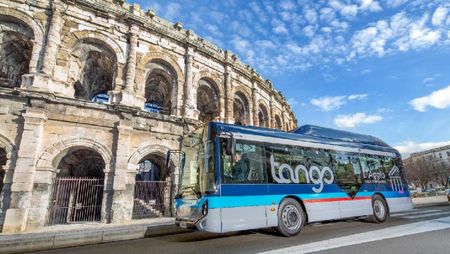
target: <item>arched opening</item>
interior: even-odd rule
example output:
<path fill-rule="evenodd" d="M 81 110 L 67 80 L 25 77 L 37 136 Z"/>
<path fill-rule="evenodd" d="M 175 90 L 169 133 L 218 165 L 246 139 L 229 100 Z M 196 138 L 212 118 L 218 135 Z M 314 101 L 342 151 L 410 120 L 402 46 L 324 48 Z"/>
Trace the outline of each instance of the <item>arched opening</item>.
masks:
<path fill-rule="evenodd" d="M 74 97 L 78 99 L 87 100 L 100 103 L 104 103 L 109 101 L 108 91 L 112 90 L 114 85 L 114 81 L 117 75 L 117 60 L 114 51 L 99 41 L 91 39 L 81 39 L 76 44 L 72 52 L 71 67 L 70 71 L 74 73 L 74 81 L 73 83 L 75 92 Z"/>
<path fill-rule="evenodd" d="M 204 79 L 200 79 L 198 88 L 197 93 L 197 110 L 200 112 L 198 117 L 200 121 L 205 122 L 211 121 L 215 119 L 219 114 L 219 102 L 218 93 L 214 85 L 209 81 Z"/>
<path fill-rule="evenodd" d="M 101 155 L 96 151 L 90 148 L 82 147 L 72 147 L 64 151 L 54 159 L 54 164 L 57 165 L 57 176 L 53 188 L 52 201 L 50 205 L 50 211 L 48 221 L 49 225 L 91 221 L 100 221 L 104 186 L 104 176 L 105 162 Z"/>
<path fill-rule="evenodd" d="M 260 104 L 258 110 L 258 121 L 260 122 L 257 124 L 261 127 L 269 127 L 269 117 L 267 109 L 263 104 Z"/>
<path fill-rule="evenodd" d="M 151 153 L 145 157 L 140 161 L 136 177 L 136 178 L 132 219 L 140 219 L 156 217 L 162 217 L 167 213 L 170 202 L 169 191 L 167 181 L 170 174 L 170 170 L 165 165 L 164 157 L 158 153 Z"/>
<path fill-rule="evenodd" d="M 152 61 L 145 66 L 149 69 L 145 85 L 145 110 L 151 112 L 165 114 L 171 114 L 172 106 L 172 101 L 174 96 L 173 92 L 176 85 L 176 80 L 177 80 L 175 72 L 169 65 L 163 62 L 159 61 Z"/>
<path fill-rule="evenodd" d="M 0 86 L 11 88 L 20 87 L 22 80 L 22 75 L 23 75 L 29 72 L 29 66 L 32 54 L 34 35 L 32 29 L 22 22 L 9 16 L 0 16 Z"/>
<path fill-rule="evenodd" d="M 275 128 L 281 130 L 282 130 L 282 123 L 280 118 L 277 114 L 275 117 Z"/>
<path fill-rule="evenodd" d="M 6 168 L 3 168 L 6 166 L 7 160 L 7 153 L 4 148 L 0 148 L 0 193 L 2 193 L 3 187 L 4 179 L 6 172 Z"/>
<path fill-rule="evenodd" d="M 249 123 L 249 112 L 248 101 L 246 97 L 243 93 L 239 92 L 236 92 L 234 98 L 233 109 L 233 113 L 235 124 L 240 125 L 248 125 Z"/>

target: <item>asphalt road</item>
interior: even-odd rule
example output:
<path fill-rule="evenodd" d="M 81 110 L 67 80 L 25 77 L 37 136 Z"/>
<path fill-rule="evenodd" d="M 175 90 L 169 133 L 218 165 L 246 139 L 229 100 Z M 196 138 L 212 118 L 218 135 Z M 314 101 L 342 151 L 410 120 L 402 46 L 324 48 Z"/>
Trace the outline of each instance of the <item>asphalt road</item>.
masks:
<path fill-rule="evenodd" d="M 118 242 L 37 252 L 34 253 L 91 253 L 95 254 L 106 253 L 110 254 L 119 253 L 162 253 L 166 254 L 175 253 L 257 253 L 262 252 L 285 253 L 378 253 L 394 253 L 398 254 L 405 253 L 450 253 L 450 205 L 418 208 L 406 213 L 393 214 L 385 223 L 378 224 L 355 220 L 338 221 L 309 225 L 297 236 L 289 238 L 283 237 L 270 230 L 247 231 L 224 234 L 215 234 L 199 232 L 188 232 L 179 230 L 175 228 L 169 228 L 165 233 L 144 239 Z"/>

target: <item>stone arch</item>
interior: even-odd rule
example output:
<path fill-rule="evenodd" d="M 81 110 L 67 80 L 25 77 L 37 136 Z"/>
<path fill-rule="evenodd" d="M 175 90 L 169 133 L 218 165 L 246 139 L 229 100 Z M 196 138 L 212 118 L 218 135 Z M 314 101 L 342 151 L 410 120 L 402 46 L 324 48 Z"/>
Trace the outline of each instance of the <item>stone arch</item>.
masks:
<path fill-rule="evenodd" d="M 209 71 L 205 70 L 202 70 L 194 75 L 193 83 L 196 90 L 198 88 L 197 86 L 199 81 L 202 79 L 206 79 L 207 80 L 213 84 L 217 90 L 217 91 L 219 94 L 219 96 L 223 96 L 225 94 L 223 85 L 223 81 L 221 80 L 215 75 Z"/>
<path fill-rule="evenodd" d="M 143 85 L 145 82 L 147 72 L 146 67 L 147 64 L 153 61 L 158 61 L 167 63 L 173 70 L 177 77 L 177 82 L 178 88 L 181 87 L 184 82 L 184 77 L 183 72 L 181 68 L 177 62 L 175 57 L 168 55 L 171 53 L 153 52 L 149 52 L 142 56 L 137 62 L 136 69 L 135 88 L 137 92 L 141 95 L 144 88 Z"/>
<path fill-rule="evenodd" d="M 274 120 L 274 124 L 275 124 L 274 128 L 280 130 L 284 129 L 283 128 L 283 124 L 281 119 L 279 115 L 280 114 L 276 114 Z"/>
<path fill-rule="evenodd" d="M 128 170 L 137 170 L 139 165 L 138 165 L 141 160 L 145 158 L 148 154 L 158 154 L 166 156 L 165 155 L 169 150 L 169 148 L 165 146 L 159 145 L 148 145 L 140 148 L 132 154 L 128 160 Z"/>
<path fill-rule="evenodd" d="M 12 174 L 11 169 L 13 169 L 16 156 L 17 156 L 16 152 L 17 152 L 15 145 L 7 138 L 1 134 L 0 135 L 0 149 L 2 149 L 4 154 L 0 155 L 4 158 L 0 158 L 0 193 L 2 193 L 2 190 L 5 183 L 10 183 L 12 178 Z M 3 200 L 2 196 L 0 196 L 0 209 L 1 209 L 5 208 L 1 201 Z"/>
<path fill-rule="evenodd" d="M 34 21 L 30 21 L 30 17 L 25 14 L 16 11 L 8 12 L 8 9 L 4 10 L 0 10 L 0 86 L 12 88 L 17 88 L 21 86 L 22 80 L 22 76 L 31 72 L 35 72 L 38 58 L 33 51 L 39 51 L 39 40 L 36 35 L 40 36 L 40 29 Z"/>
<path fill-rule="evenodd" d="M 151 112 L 167 114 L 171 114 L 174 105 L 176 105 L 177 99 L 176 95 L 177 87 L 177 79 L 176 74 L 171 66 L 167 63 L 163 61 L 157 60 L 151 60 L 146 66 L 147 71 L 145 81 L 145 89 L 144 93 L 145 103 L 145 109 Z"/>
<path fill-rule="evenodd" d="M 35 18 L 31 16 L 26 13 L 19 10 L 6 7 L 2 7 L 0 10 L 0 16 L 8 16 L 12 17 L 21 21 L 28 26 L 33 30 L 34 38 L 33 52 L 31 58 L 29 66 L 29 73 L 35 73 L 38 66 L 38 61 L 41 49 L 44 42 L 44 28 L 37 22 Z"/>
<path fill-rule="evenodd" d="M 196 107 L 199 113 L 198 118 L 199 120 L 204 122 L 216 120 L 220 117 L 220 111 L 221 105 L 220 98 L 220 92 L 216 83 L 210 79 L 206 78 L 201 78 L 198 82 L 196 86 Z"/>
<path fill-rule="evenodd" d="M 258 126 L 263 127 L 270 128 L 270 108 L 266 102 L 265 100 L 261 99 L 258 102 L 257 116 L 258 122 L 254 125 L 258 124 Z M 263 117 L 263 119 L 260 118 Z"/>
<path fill-rule="evenodd" d="M 250 118 L 251 107 L 249 102 L 250 102 L 249 98 L 251 98 L 245 91 L 245 90 L 240 89 L 236 89 L 234 95 L 233 100 L 233 117 L 236 124 L 247 125 L 249 125 L 251 117 Z"/>
<path fill-rule="evenodd" d="M 78 31 L 72 32 L 67 35 L 62 39 L 60 49 L 58 53 L 58 59 L 61 61 L 69 62 L 70 53 L 73 48 L 77 42 L 84 39 L 88 39 L 95 40 L 101 42 L 106 45 L 109 49 L 115 53 L 117 62 L 120 64 L 126 64 L 126 59 L 123 51 L 119 44 L 113 39 L 107 35 L 97 31 L 89 30 L 80 30 Z"/>
<path fill-rule="evenodd" d="M 50 169 L 54 171 L 58 165 L 57 165 L 64 155 L 64 152 L 73 147 L 82 147 L 86 148 L 91 149 L 99 153 L 105 163 L 105 167 L 104 172 L 109 172 L 113 169 L 112 152 L 104 145 L 98 142 L 91 139 L 81 138 L 76 138 L 58 142 L 54 144 L 49 147 L 40 155 L 36 165 L 37 169 Z"/>

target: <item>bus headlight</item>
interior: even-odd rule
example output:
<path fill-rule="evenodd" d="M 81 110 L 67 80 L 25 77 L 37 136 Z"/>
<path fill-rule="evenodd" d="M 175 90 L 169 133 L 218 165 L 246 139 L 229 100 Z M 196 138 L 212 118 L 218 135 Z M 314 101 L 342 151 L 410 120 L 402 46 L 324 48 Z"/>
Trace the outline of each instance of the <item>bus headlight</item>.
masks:
<path fill-rule="evenodd" d="M 208 211 L 208 200 L 207 200 L 203 203 L 202 208 L 202 215 L 207 215 Z"/>

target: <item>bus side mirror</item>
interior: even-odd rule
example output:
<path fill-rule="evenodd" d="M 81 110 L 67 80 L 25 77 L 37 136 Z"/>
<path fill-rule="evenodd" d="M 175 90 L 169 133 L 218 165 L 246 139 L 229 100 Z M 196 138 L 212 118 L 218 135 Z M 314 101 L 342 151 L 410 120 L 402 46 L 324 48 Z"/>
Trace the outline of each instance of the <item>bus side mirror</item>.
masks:
<path fill-rule="evenodd" d="M 226 148 L 226 154 L 229 155 L 233 155 L 235 151 L 236 140 L 233 136 L 232 134 L 231 137 L 227 139 Z"/>

